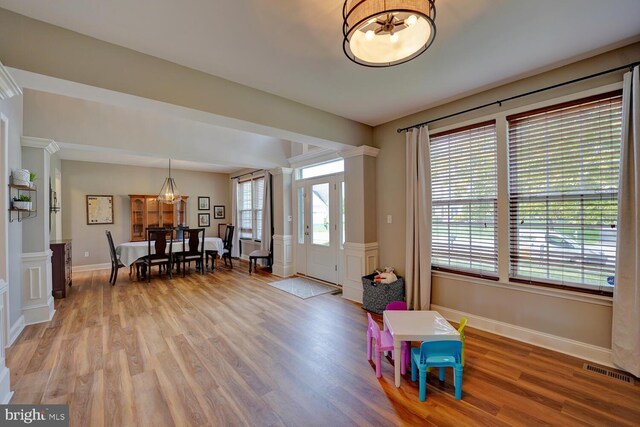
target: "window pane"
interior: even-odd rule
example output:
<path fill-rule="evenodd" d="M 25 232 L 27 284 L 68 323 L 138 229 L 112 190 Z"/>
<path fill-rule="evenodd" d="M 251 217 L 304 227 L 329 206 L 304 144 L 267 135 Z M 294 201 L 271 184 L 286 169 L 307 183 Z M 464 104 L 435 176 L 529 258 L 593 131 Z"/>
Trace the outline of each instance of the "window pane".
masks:
<path fill-rule="evenodd" d="M 329 207 L 329 183 L 324 183 L 320 184 L 312 185 L 312 244 L 328 246 L 330 245 L 330 227 L 329 216 L 330 212 Z"/>
<path fill-rule="evenodd" d="M 298 190 L 298 199 L 297 197 L 298 205 L 298 244 L 304 244 L 304 229 L 305 225 L 304 206 L 304 188 L 300 187 Z"/>
<path fill-rule="evenodd" d="M 346 232 L 345 225 L 346 220 L 345 213 L 345 183 L 346 182 L 342 181 L 341 186 L 341 221 L 342 225 L 341 240 L 341 245 L 343 248 L 345 241 Z"/>
<path fill-rule="evenodd" d="M 300 179 L 305 179 L 325 175 L 343 172 L 344 170 L 344 159 L 339 159 L 339 160 L 303 168 L 300 171 Z"/>
<path fill-rule="evenodd" d="M 493 277 L 497 277 L 497 157 L 495 123 L 491 122 L 468 128 L 432 136 L 430 141 L 432 178 L 432 263 L 434 267 L 472 272 L 480 275 Z"/>
<path fill-rule="evenodd" d="M 615 272 L 618 175 L 621 137 L 621 96 L 616 92 L 509 118 L 511 249 L 511 277 L 536 282 L 593 288 L 602 290 L 611 289 Z"/>

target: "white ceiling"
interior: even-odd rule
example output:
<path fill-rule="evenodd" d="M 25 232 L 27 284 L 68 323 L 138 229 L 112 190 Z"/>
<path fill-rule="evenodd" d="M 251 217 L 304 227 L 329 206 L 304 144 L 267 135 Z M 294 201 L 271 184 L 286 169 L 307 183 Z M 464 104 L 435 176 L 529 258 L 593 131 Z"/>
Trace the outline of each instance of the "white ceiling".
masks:
<path fill-rule="evenodd" d="M 381 69 L 364 68 L 350 62 L 342 53 L 342 0 L 192 0 L 185 2 L 170 0 L 0 0 L 0 7 L 107 41 L 228 79 L 371 125 L 376 125 L 440 103 L 510 81 L 543 69 L 589 55 L 607 47 L 623 44 L 640 35 L 640 0 L 437 0 L 437 36 L 431 48 L 416 60 L 396 67 Z"/>

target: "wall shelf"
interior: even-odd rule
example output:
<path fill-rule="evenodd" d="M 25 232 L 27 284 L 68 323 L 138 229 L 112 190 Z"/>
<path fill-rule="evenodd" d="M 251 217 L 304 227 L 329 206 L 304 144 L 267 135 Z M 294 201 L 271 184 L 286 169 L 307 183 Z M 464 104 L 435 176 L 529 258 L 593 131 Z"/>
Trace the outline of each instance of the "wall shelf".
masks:
<path fill-rule="evenodd" d="M 37 189 L 34 187 L 20 185 L 10 184 L 8 186 L 10 190 L 9 193 L 11 207 L 9 209 L 10 214 L 9 217 L 9 222 L 17 221 L 20 222 L 25 219 L 32 218 L 37 216 Z M 32 205 L 32 209 L 22 209 L 13 207 L 13 197 L 19 197 L 27 193 L 31 199 Z"/>

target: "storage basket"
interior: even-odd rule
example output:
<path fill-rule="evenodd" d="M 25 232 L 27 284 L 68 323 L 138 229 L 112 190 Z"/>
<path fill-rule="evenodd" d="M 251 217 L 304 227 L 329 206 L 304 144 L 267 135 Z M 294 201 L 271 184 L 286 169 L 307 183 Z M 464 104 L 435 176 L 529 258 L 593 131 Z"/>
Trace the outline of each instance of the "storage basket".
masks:
<path fill-rule="evenodd" d="M 18 185 L 29 186 L 30 180 L 30 171 L 25 169 L 16 169 L 12 171 L 12 182 L 14 185 Z"/>
<path fill-rule="evenodd" d="M 378 314 L 382 314 L 386 306 L 393 301 L 405 301 L 404 281 L 402 277 L 398 276 L 397 280 L 388 284 L 373 282 L 377 272 L 363 277 L 362 276 L 363 290 L 363 308 L 368 311 Z"/>

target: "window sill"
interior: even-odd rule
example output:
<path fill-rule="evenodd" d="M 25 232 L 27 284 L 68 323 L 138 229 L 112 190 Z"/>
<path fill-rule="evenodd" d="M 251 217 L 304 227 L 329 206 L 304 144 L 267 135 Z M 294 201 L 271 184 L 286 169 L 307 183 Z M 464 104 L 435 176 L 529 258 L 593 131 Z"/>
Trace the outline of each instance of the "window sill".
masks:
<path fill-rule="evenodd" d="M 612 307 L 612 296 L 607 296 L 584 293 L 577 291 L 549 288 L 521 283 L 513 282 L 496 281 L 454 273 L 432 270 L 432 276 L 459 281 L 471 283 L 477 285 L 490 286 L 513 291 L 530 293 L 564 299 L 605 306 Z"/>

